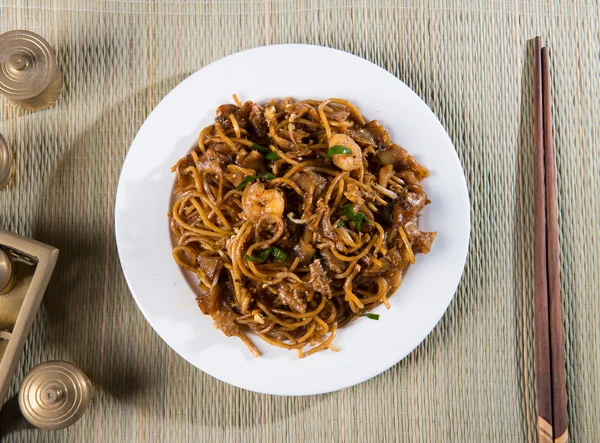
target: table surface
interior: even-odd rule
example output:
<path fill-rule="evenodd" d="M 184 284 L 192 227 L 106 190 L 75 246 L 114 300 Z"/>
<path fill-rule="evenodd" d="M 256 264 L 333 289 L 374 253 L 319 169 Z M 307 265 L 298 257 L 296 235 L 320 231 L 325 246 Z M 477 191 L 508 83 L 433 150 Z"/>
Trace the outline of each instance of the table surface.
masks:
<path fill-rule="evenodd" d="M 0 130 L 14 151 L 18 165 L 14 182 L 0 193 L 0 227 L 59 247 L 59 262 L 26 345 L 0 419 L 0 432 L 6 441 L 37 441 L 376 442 L 391 441 L 432 442 L 535 441 L 535 379 L 533 330 L 532 37 L 542 35 L 551 53 L 559 197 L 562 287 L 563 291 L 569 425 L 573 442 L 600 442 L 600 271 L 600 164 L 600 82 L 599 78 L 600 16 L 598 1 L 424 0 L 264 0 L 148 1 L 4 0 L 0 7 L 0 31 L 24 28 L 41 34 L 57 49 L 59 66 L 64 75 L 64 92 L 55 107 L 33 114 L 18 110 L 1 98 Z M 339 48 L 373 61 L 406 82 L 437 114 L 454 143 L 464 169 L 471 197 L 472 236 L 466 269 L 455 298 L 439 325 L 412 354 L 384 374 L 355 387 L 326 395 L 296 398 L 260 395 L 229 386 L 197 370 L 171 351 L 149 326 L 134 303 L 121 272 L 114 237 L 114 199 L 122 163 L 139 126 L 164 95 L 189 74 L 222 57 L 247 48 L 276 43 L 306 43 Z M 23 375 L 36 364 L 52 359 L 69 360 L 83 369 L 95 383 L 96 397 L 88 412 L 73 427 L 52 433 L 32 429 L 19 417 L 14 398 Z M 298 65 L 314 69 L 307 60 Z M 277 75 L 274 68 L 257 66 Z"/>

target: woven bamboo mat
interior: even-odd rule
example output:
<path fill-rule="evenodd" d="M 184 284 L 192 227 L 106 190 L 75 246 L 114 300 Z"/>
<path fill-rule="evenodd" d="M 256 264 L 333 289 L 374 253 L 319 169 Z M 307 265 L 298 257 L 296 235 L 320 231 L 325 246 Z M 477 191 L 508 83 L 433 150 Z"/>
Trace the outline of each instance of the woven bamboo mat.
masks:
<path fill-rule="evenodd" d="M 52 244 L 61 250 L 58 266 L 28 341 L 9 394 L 14 395 L 24 374 L 34 365 L 50 359 L 65 359 L 81 367 L 96 384 L 96 399 L 84 417 L 69 429 L 49 433 L 27 427 L 16 412 L 13 399 L 0 412 L 0 431 L 6 441 L 146 442 L 165 441 L 248 442 L 518 442 L 535 440 L 535 390 L 532 312 L 533 205 L 532 200 L 532 54 L 529 39 L 540 33 L 549 45 L 553 67 L 555 142 L 558 158 L 560 223 L 570 432 L 575 442 L 600 442 L 600 269 L 600 126 L 597 120 L 600 110 L 600 13 L 597 1 L 431 0 L 212 0 L 148 1 L 4 0 L 0 4 L 0 31 L 26 28 L 44 36 L 56 49 L 66 88 L 56 107 L 33 114 L 18 111 L 2 99 L 0 129 L 15 151 L 18 164 L 16 180 L 0 194 L 0 227 Z M 330 46 L 364 57 L 392 72 L 417 92 L 438 116 L 454 142 L 464 168 L 472 202 L 472 238 L 466 270 L 458 291 L 443 320 L 417 350 L 396 366 L 372 380 L 341 392 L 305 398 L 281 398 L 251 393 L 226 385 L 200 372 L 170 350 L 146 323 L 129 293 L 120 269 L 114 237 L 113 206 L 122 162 L 139 127 L 158 101 L 183 78 L 209 63 L 239 50 L 273 43 L 306 43 Z M 278 76 L 273 67 L 258 67 Z"/>

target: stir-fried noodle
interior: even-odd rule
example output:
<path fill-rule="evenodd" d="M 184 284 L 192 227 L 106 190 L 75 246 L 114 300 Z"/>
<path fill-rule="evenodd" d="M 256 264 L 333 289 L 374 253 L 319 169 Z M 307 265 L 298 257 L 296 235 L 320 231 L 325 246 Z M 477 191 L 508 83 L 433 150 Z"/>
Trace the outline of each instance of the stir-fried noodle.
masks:
<path fill-rule="evenodd" d="M 201 295 L 196 300 L 203 313 L 211 316 L 215 325 L 228 336 L 238 336 L 256 356 L 258 352 L 246 333 L 251 330 L 271 345 L 297 350 L 300 357 L 325 349 L 338 350 L 332 343 L 337 329 L 383 303 L 389 308 L 388 298 L 400 284 L 405 268 L 415 260 L 415 253 L 428 253 L 436 233 L 421 232 L 418 227 L 418 214 L 429 201 L 419 183 L 430 174 L 407 151 L 392 142 L 384 128 L 375 121 L 367 122 L 354 105 L 342 99 L 292 101 L 287 99 L 261 105 L 249 101 L 242 103 L 234 96 L 235 103 L 218 107 L 215 123 L 200 132 L 198 146 L 172 168 L 177 175 L 174 205 L 170 214 L 171 228 L 176 240 L 173 255 L 179 266 L 198 275 Z"/>

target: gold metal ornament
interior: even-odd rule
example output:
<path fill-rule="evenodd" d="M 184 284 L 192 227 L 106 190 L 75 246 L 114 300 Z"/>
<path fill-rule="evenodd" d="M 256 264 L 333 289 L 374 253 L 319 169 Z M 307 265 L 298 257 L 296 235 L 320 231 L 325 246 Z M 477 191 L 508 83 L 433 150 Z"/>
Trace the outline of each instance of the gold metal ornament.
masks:
<path fill-rule="evenodd" d="M 4 295 L 8 293 L 14 287 L 16 280 L 16 275 L 15 271 L 14 266 L 8 255 L 0 248 L 0 295 Z"/>
<path fill-rule="evenodd" d="M 12 153 L 4 137 L 0 133 L 0 190 L 7 186 L 12 176 L 14 169 L 14 162 L 13 158 Z"/>
<path fill-rule="evenodd" d="M 22 30 L 15 30 L 0 34 L 0 93 L 20 108 L 31 111 L 41 110 L 54 104 L 60 95 L 62 88 L 62 77 L 57 67 L 56 56 L 55 52 L 45 39 L 33 32 Z"/>
<path fill-rule="evenodd" d="M 19 406 L 25 418 L 33 425 L 41 429 L 52 430 L 65 428 L 75 423 L 85 412 L 93 397 L 93 390 L 90 380 L 80 369 L 70 363 L 62 361 L 49 361 L 34 367 L 25 377 L 21 385 L 19 393 Z"/>

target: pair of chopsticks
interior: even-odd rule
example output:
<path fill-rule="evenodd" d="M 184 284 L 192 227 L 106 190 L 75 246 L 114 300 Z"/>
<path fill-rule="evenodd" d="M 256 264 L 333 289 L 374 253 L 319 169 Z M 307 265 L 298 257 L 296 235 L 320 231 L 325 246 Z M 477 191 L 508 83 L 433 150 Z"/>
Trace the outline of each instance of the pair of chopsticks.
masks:
<path fill-rule="evenodd" d="M 557 194 L 555 156 L 553 144 L 548 47 L 542 48 L 540 36 L 535 38 L 534 117 L 534 198 L 535 235 L 534 246 L 534 302 L 537 379 L 538 437 L 540 442 L 564 443 L 568 441 L 566 399 L 566 383 L 561 296 L 560 291 L 558 229 Z"/>

